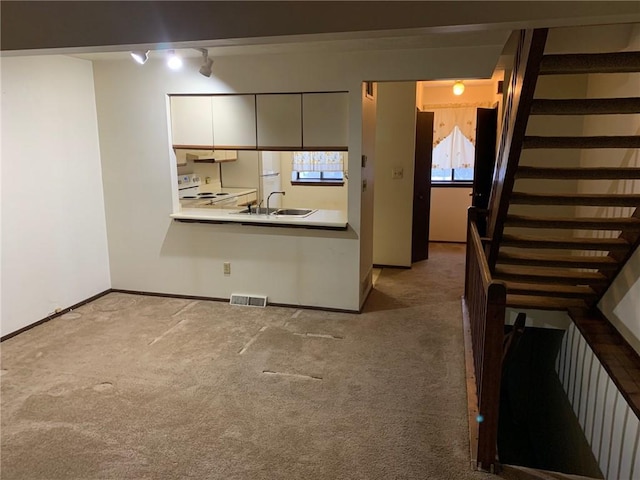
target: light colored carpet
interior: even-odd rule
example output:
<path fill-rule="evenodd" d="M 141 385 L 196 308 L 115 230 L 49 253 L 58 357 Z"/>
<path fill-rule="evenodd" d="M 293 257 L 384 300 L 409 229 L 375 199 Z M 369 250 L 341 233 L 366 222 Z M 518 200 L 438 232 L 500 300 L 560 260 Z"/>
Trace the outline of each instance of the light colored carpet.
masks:
<path fill-rule="evenodd" d="M 470 470 L 460 304 L 464 266 L 462 246 L 432 244 L 431 258 L 407 270 L 383 269 L 362 315 L 274 307 L 260 308 L 234 307 L 223 303 L 113 293 L 2 343 L 2 388 L 1 479 L 337 479 L 487 479 L 490 475 Z"/>

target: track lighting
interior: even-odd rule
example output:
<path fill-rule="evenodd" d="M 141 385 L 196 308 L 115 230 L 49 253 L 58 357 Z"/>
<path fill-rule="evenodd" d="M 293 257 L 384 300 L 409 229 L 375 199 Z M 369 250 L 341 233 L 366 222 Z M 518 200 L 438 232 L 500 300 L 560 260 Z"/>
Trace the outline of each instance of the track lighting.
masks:
<path fill-rule="evenodd" d="M 208 57 L 208 49 L 194 48 L 202 54 L 203 62 L 199 69 L 199 73 L 209 78 L 212 74 L 212 67 L 214 60 Z M 182 68 L 183 62 L 182 58 L 176 54 L 175 50 L 166 50 L 167 54 L 166 61 L 168 67 L 173 70 L 177 70 Z M 148 59 L 150 50 L 135 50 L 130 52 L 132 58 L 139 64 L 144 64 Z"/>
<path fill-rule="evenodd" d="M 182 66 L 182 59 L 177 55 L 176 54 L 174 50 L 169 50 L 168 55 L 167 61 L 167 65 L 170 69 L 175 70 L 179 70 Z"/>
<path fill-rule="evenodd" d="M 199 73 L 207 77 L 211 77 L 212 71 L 213 59 L 208 57 L 208 51 L 205 49 L 196 49 L 201 52 L 203 56 L 203 63 L 199 70 Z"/>
<path fill-rule="evenodd" d="M 457 96 L 462 95 L 465 89 L 465 87 L 462 81 L 459 80 L 454 83 L 453 88 L 453 94 Z"/>
<path fill-rule="evenodd" d="M 141 50 L 139 51 L 132 51 L 131 54 L 132 58 L 139 64 L 143 64 L 147 61 L 149 52 L 151 51 L 147 50 L 145 51 Z"/>

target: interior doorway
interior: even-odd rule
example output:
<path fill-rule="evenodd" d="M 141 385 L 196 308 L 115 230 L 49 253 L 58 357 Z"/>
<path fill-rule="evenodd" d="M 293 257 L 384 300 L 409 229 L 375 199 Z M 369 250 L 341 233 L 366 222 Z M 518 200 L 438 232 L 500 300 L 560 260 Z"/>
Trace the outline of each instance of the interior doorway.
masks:
<path fill-rule="evenodd" d="M 428 259 L 428 242 L 464 243 L 466 239 L 467 210 L 472 201 L 476 159 L 475 154 L 478 141 L 495 149 L 497 126 L 477 117 L 479 109 L 492 109 L 496 119 L 500 116 L 502 97 L 498 86 L 504 72 L 497 72 L 492 79 L 464 80 L 465 92 L 458 96 L 453 93 L 454 80 L 415 82 L 378 82 L 376 142 L 374 173 L 374 222 L 373 265 L 410 268 L 413 262 Z M 421 146 L 419 130 L 424 112 L 431 112 L 432 118 L 427 146 Z M 491 177 L 494 154 L 483 147 L 477 151 L 483 158 L 490 157 L 488 168 Z M 441 162 L 448 149 L 449 163 Z M 463 156 L 458 156 L 460 145 L 467 146 L 462 150 Z M 487 128 L 488 136 L 479 131 Z"/>

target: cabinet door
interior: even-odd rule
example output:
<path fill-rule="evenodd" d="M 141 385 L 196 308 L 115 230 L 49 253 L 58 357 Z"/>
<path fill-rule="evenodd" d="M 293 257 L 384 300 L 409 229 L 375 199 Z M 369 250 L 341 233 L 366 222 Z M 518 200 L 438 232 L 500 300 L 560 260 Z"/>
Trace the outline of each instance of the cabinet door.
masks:
<path fill-rule="evenodd" d="M 213 129 L 213 135 L 214 145 L 218 148 L 236 149 L 237 148 L 256 148 L 256 126 L 255 95 L 221 95 L 212 97 Z"/>
<path fill-rule="evenodd" d="M 170 100 L 172 133 L 172 143 L 174 147 L 188 148 L 211 147 L 213 144 L 213 135 L 212 112 L 211 97 L 207 96 L 172 96 Z"/>
<path fill-rule="evenodd" d="M 348 145 L 348 94 L 344 91 L 334 93 L 311 93 L 302 95 L 303 107 L 303 145 L 305 149 L 320 148 L 328 150 L 345 150 Z"/>
<path fill-rule="evenodd" d="M 256 100 L 257 122 L 257 139 L 259 148 L 302 148 L 302 99 L 301 94 L 270 94 L 268 95 L 257 95 Z"/>

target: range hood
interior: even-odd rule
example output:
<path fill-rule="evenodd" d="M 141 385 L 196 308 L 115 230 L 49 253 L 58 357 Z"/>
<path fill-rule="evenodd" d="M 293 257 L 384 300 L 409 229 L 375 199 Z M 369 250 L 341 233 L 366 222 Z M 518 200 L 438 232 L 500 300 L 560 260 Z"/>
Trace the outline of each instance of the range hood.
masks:
<path fill-rule="evenodd" d="M 196 153 L 186 153 L 186 157 L 187 161 L 199 162 L 206 163 L 213 163 L 233 161 L 237 160 L 237 151 L 233 150 L 211 150 L 209 151 L 204 151 Z"/>

